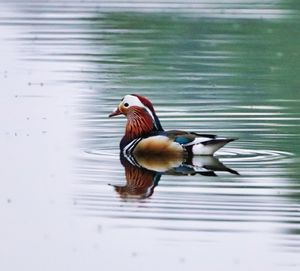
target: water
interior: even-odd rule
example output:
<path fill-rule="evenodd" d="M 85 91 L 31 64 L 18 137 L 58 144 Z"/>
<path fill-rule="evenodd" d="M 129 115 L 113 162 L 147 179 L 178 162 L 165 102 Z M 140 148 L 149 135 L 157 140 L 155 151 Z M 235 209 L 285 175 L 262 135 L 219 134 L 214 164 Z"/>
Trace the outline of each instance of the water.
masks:
<path fill-rule="evenodd" d="M 115 1 L 1 1 L 0 18 L 0 39 L 1 57 L 0 70 L 1 172 L 0 213 L 2 224 L 0 234 L 1 270 L 109 270 L 124 269 L 163 270 L 299 270 L 300 236 L 299 130 L 300 110 L 299 74 L 300 70 L 299 40 L 299 5 L 297 1 L 225 1 L 168 1 L 134 2 Z M 218 160 L 209 161 L 199 157 L 194 161 L 200 173 L 189 176 L 171 171 L 156 174 L 120 165 L 118 145 L 124 130 L 125 119 L 121 118 L 108 119 L 108 114 L 116 107 L 124 94 L 137 93 L 148 96 L 153 102 L 164 127 L 168 129 L 180 129 L 240 138 L 217 153 Z M 225 170 L 215 171 L 215 177 L 200 165 L 220 169 L 220 163 L 238 173 L 237 175 Z M 147 182 L 141 184 L 134 176 L 142 176 Z"/>

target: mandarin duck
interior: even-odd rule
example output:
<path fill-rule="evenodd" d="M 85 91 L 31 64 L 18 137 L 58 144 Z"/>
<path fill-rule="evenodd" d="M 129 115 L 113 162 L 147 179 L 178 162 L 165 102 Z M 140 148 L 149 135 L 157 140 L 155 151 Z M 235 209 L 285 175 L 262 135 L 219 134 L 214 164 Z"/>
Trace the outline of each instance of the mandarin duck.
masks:
<path fill-rule="evenodd" d="M 172 130 L 166 131 L 163 129 L 159 119 L 150 100 L 145 97 L 135 94 L 131 94 L 123 97 L 116 110 L 108 116 L 111 117 L 124 114 L 127 118 L 125 133 L 120 143 L 120 148 L 124 155 L 130 155 L 134 154 L 149 155 L 149 154 L 156 155 L 167 154 L 174 157 L 181 156 L 208 155 L 212 155 L 219 149 L 229 142 L 235 140 L 235 138 L 229 138 L 219 137 L 215 135 L 207 134 L 202 134 L 194 132 L 189 132 L 178 130 Z"/>

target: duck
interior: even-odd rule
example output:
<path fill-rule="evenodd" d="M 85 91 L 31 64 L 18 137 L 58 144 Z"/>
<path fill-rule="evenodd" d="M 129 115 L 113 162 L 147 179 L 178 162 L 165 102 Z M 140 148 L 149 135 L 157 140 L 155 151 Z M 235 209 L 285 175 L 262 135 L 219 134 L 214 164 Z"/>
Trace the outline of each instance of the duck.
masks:
<path fill-rule="evenodd" d="M 191 157 L 198 155 L 212 156 L 218 150 L 228 143 L 238 139 L 222 137 L 212 134 L 204 134 L 196 132 L 191 132 L 179 130 L 164 130 L 154 108 L 153 104 L 147 97 L 137 94 L 128 94 L 123 97 L 117 108 L 108 117 L 113 117 L 123 115 L 127 118 L 127 121 L 124 135 L 120 142 L 120 150 L 125 156 L 136 155 L 142 156 L 145 155 L 157 156 L 158 157 L 162 155 L 172 157 L 182 157 L 186 156 Z"/>

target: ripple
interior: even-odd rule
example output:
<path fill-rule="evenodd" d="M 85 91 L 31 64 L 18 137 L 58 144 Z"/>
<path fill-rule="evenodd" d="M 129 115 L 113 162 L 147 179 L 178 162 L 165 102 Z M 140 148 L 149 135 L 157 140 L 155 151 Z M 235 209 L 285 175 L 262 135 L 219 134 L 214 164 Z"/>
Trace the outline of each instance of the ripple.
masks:
<path fill-rule="evenodd" d="M 221 156 L 219 157 L 225 158 L 222 160 L 229 162 L 243 162 L 259 164 L 263 164 L 272 163 L 280 161 L 285 160 L 294 156 L 295 155 L 289 152 L 288 152 L 273 150 L 263 150 L 241 149 L 227 148 L 217 153 Z"/>
<path fill-rule="evenodd" d="M 199 247 L 207 248 L 201 240 L 205 239 L 212 244 L 211 256 L 221 259 L 232 255 L 217 252 L 220 242 L 228 233 L 232 234 L 226 243 L 236 247 L 237 259 L 242 255 L 248 257 L 249 250 L 245 248 L 244 239 L 264 242 L 262 247 L 259 242 L 247 247 L 270 249 L 269 242 L 276 242 L 280 251 L 299 247 L 300 223 L 299 146 L 299 96 L 296 90 L 299 84 L 299 45 L 297 3 L 292 1 L 263 0 L 185 1 L 181 0 L 147 1 L 134 0 L 129 3 L 120 0 L 104 1 L 28 1 L 14 0 L 2 2 L 0 14 L 1 47 L 16 48 L 16 53 L 8 54 L 3 50 L 1 79 L 8 96 L 13 92 L 27 99 L 16 99 L 19 103 L 15 115 L 23 108 L 26 115 L 33 95 L 49 95 L 55 101 L 52 108 L 50 101 L 41 108 L 33 106 L 37 113 L 49 108 L 49 126 L 60 133 L 50 140 L 57 155 L 64 156 L 64 128 L 55 126 L 56 118 L 66 118 L 66 123 L 76 127 L 76 147 L 72 151 L 75 157 L 71 192 L 62 189 L 63 177 L 57 183 L 53 177 L 47 189 L 34 185 L 42 192 L 53 186 L 63 199 L 67 193 L 74 204 L 73 210 L 84 227 L 81 240 L 88 240 L 85 234 L 98 225 L 108 224 L 101 237 L 103 248 L 113 247 L 112 262 L 119 253 L 115 252 L 116 247 L 128 248 L 140 230 L 144 230 L 143 245 L 160 237 L 153 251 L 162 252 L 161 237 L 178 243 L 178 252 L 186 242 L 189 254 L 192 242 L 197 244 L 195 259 L 183 253 L 191 263 L 200 256 Z M 118 192 L 127 186 L 129 192 L 135 192 L 132 182 L 127 183 L 126 169 L 120 164 L 118 146 L 124 127 L 124 119 L 107 119 L 108 112 L 115 107 L 123 95 L 136 92 L 151 97 L 166 129 L 180 129 L 242 138 L 217 153 L 220 162 L 241 174 L 216 171 L 216 175 L 182 174 L 172 171 L 162 175 L 150 184 L 150 196 L 126 198 Z M 57 158 L 42 159 L 37 155 L 42 165 L 41 169 L 32 171 L 38 174 L 43 170 L 47 175 L 60 165 L 51 162 Z M 113 229 L 121 241 L 111 246 Z M 26 85 L 22 82 L 45 82 L 42 91 L 33 83 Z M 6 118 L 2 123 L 15 123 L 21 129 L 22 120 L 13 122 Z M 18 83 L 15 89 L 6 84 L 7 79 Z M 273 259 L 289 259 L 282 252 L 279 257 L 272 255 Z M 55 106 L 65 111 L 55 117 Z M 77 243 L 64 240 L 66 233 L 60 239 L 65 243 Z M 40 174 L 30 180 L 40 180 Z M 37 193 L 47 200 L 49 196 Z M 265 238 L 256 238 L 259 232 Z M 52 220 L 56 229 L 58 221 Z M 100 240 L 98 234 L 92 240 Z M 19 159 L 10 159 L 13 164 Z M 258 260 L 259 267 L 265 266 Z M 57 209 L 62 207 L 51 203 Z M 261 254 L 255 250 L 255 257 Z M 89 253 L 89 258 L 97 254 Z M 71 188 L 68 182 L 64 187 Z"/>
<path fill-rule="evenodd" d="M 217 152 L 215 156 L 225 162 L 236 163 L 248 163 L 246 164 L 252 163 L 257 165 L 260 164 L 273 164 L 276 162 L 288 162 L 290 158 L 296 156 L 292 153 L 283 151 L 273 150 L 258 150 L 243 148 L 225 148 Z M 100 148 L 92 150 L 85 150 L 84 153 L 95 156 L 94 158 L 101 157 L 101 158 L 119 160 L 119 149 L 113 149 L 109 150 L 106 148 L 102 147 L 103 149 Z M 194 157 L 197 159 L 198 155 Z M 200 158 L 204 156 L 199 156 Z"/>
<path fill-rule="evenodd" d="M 98 149 L 96 150 L 87 150 L 83 152 L 90 155 L 93 155 L 99 156 L 109 159 L 113 158 L 118 159 L 119 159 L 119 150 L 114 149 L 112 150 L 104 150 Z"/>

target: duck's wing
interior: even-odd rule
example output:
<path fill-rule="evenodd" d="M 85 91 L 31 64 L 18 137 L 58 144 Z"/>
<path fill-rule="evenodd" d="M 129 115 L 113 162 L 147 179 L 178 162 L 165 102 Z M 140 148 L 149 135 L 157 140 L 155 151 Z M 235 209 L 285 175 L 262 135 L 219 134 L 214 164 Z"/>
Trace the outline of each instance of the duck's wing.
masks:
<path fill-rule="evenodd" d="M 230 142 L 235 140 L 235 138 L 229 138 L 219 137 L 215 135 L 209 134 L 203 134 L 192 132 L 188 132 L 177 130 L 173 130 L 169 131 L 164 132 L 167 137 L 171 139 L 175 142 L 181 145 L 189 152 L 195 155 L 211 155 L 226 144 Z"/>

